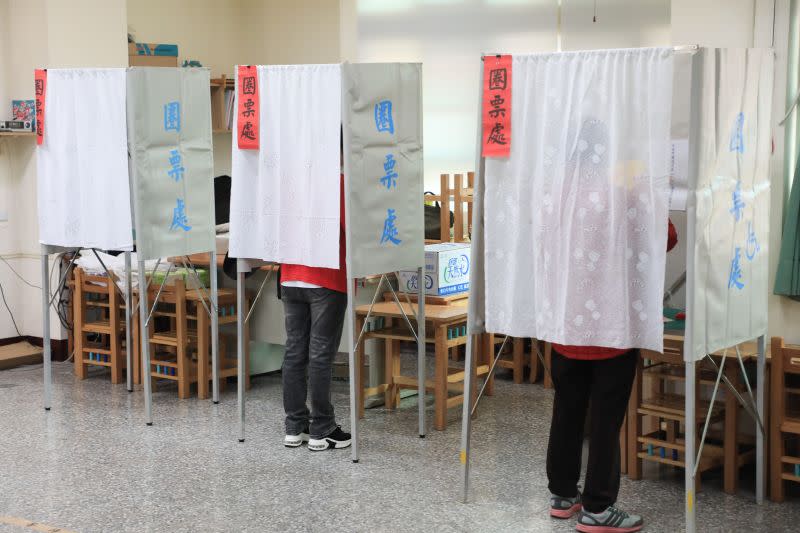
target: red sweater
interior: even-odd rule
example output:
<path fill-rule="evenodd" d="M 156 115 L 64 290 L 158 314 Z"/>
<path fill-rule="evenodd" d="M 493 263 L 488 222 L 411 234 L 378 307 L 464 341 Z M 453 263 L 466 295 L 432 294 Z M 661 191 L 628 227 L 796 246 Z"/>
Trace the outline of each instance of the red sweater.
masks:
<path fill-rule="evenodd" d="M 282 264 L 281 269 L 281 281 L 298 281 L 316 285 L 339 292 L 347 293 L 346 256 L 345 225 L 344 187 L 342 174 L 340 181 L 340 218 L 339 265 L 338 269 L 311 267 L 293 264 Z"/>
<path fill-rule="evenodd" d="M 603 360 L 613 358 L 628 352 L 628 350 L 614 348 L 590 346 L 569 346 L 553 343 L 552 347 L 556 351 L 567 358 L 581 360 Z M 668 222 L 668 232 L 667 251 L 669 252 L 677 243 L 677 232 L 670 219 Z"/>

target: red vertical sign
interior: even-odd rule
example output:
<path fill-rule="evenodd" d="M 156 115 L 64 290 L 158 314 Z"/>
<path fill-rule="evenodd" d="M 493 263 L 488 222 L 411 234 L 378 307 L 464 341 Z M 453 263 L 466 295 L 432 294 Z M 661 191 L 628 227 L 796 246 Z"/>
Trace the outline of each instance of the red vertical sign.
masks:
<path fill-rule="evenodd" d="M 46 95 L 47 73 L 46 69 L 35 69 L 35 115 L 37 142 L 38 145 L 43 145 L 45 122 L 45 105 Z"/>
<path fill-rule="evenodd" d="M 256 66 L 240 66 L 238 67 L 237 122 L 238 149 L 259 149 L 259 101 L 258 78 Z"/>
<path fill-rule="evenodd" d="M 484 56 L 484 68 L 482 92 L 482 157 L 509 157 L 511 145 L 512 59 L 511 55 Z"/>

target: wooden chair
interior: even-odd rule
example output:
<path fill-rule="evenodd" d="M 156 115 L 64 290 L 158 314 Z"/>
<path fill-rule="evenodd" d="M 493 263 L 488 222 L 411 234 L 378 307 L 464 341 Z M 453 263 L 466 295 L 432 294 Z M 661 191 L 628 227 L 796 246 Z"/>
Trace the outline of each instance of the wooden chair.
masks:
<path fill-rule="evenodd" d="M 191 384 L 197 382 L 198 378 L 197 360 L 191 358 L 191 353 L 197 351 L 197 314 L 189 315 L 187 311 L 186 287 L 183 278 L 177 277 L 174 281 L 165 285 L 159 296 L 158 305 L 148 325 L 150 349 L 150 377 L 154 391 L 157 379 L 165 379 L 178 382 L 178 397 L 184 399 L 189 397 Z M 159 290 L 161 284 L 151 283 L 147 293 L 148 310 Z M 159 317 L 168 319 L 168 328 L 156 328 L 156 321 Z M 195 327 L 189 328 L 190 319 Z"/>
<path fill-rule="evenodd" d="M 125 312 L 124 301 L 116 285 L 116 279 L 103 276 L 88 275 L 78 266 L 73 272 L 73 334 L 75 375 L 80 379 L 86 379 L 89 366 L 99 366 L 109 368 L 111 372 L 111 383 L 116 384 L 124 382 L 124 372 L 126 365 L 125 336 Z"/>
<path fill-rule="evenodd" d="M 456 174 L 452 176 L 453 185 L 451 187 L 451 174 L 440 174 L 441 191 L 439 195 L 425 195 L 425 201 L 439 201 L 441 206 L 440 220 L 441 234 L 440 239 L 425 241 L 429 243 L 444 242 L 467 242 L 471 233 L 474 172 L 467 172 L 467 187 L 463 186 L 464 174 Z M 454 220 L 452 236 L 450 230 L 450 210 L 451 202 L 453 207 Z"/>
<path fill-rule="evenodd" d="M 786 398 L 800 395 L 800 388 L 787 385 L 787 378 L 800 376 L 800 346 L 786 346 L 782 337 L 773 337 L 771 342 L 770 409 L 770 481 L 771 499 L 776 502 L 784 502 L 784 481 L 800 482 L 800 410 L 792 409 L 791 404 Z"/>
<path fill-rule="evenodd" d="M 501 358 L 496 365 L 501 368 L 511 369 L 513 373 L 513 382 L 520 385 L 524 379 L 524 369 L 526 365 L 530 366 L 530 372 L 529 383 L 535 383 L 538 378 L 539 368 L 539 359 L 536 354 L 536 345 L 539 342 L 535 339 L 529 339 L 531 343 L 531 348 L 530 352 L 525 352 L 526 343 L 528 339 L 515 337 L 512 338 L 511 359 L 505 358 Z"/>
<path fill-rule="evenodd" d="M 202 296 L 199 290 L 187 291 L 187 297 L 189 301 L 194 303 L 197 320 L 198 342 L 198 398 L 203 399 L 209 398 L 209 383 L 212 379 L 213 374 L 210 356 L 211 334 L 211 322 L 207 312 L 200 300 Z M 220 391 L 224 391 L 227 378 L 238 376 L 238 366 L 235 336 L 230 343 L 225 341 L 225 336 L 220 331 L 219 340 L 219 383 Z M 236 289 L 220 289 L 218 291 L 218 321 L 220 328 L 226 325 L 236 325 L 238 318 L 236 310 Z M 244 344 L 245 378 L 245 388 L 250 389 L 250 353 L 249 344 L 247 340 Z M 244 313 L 246 317 L 249 312 L 250 299 L 246 293 Z M 244 324 L 244 338 L 249 340 L 249 323 Z M 231 350 L 226 349 L 230 346 Z"/>
<path fill-rule="evenodd" d="M 670 392 L 673 388 L 684 389 L 683 336 L 665 334 L 663 354 L 642 349 L 627 413 L 627 476 L 634 481 L 641 478 L 643 460 L 683 468 L 686 464 L 684 435 L 680 431 L 689 423 L 694 423 L 696 437 L 695 450 L 698 450 L 699 437 L 711 404 L 702 398 L 701 391 L 709 392 L 716 380 L 716 369 L 702 361 L 697 363 L 697 377 L 695 385 L 696 410 L 694 422 L 686 420 L 684 395 Z M 724 491 L 729 494 L 737 493 L 739 471 L 741 467 L 755 460 L 754 444 L 738 431 L 739 408 L 736 397 L 725 387 L 720 387 L 720 394 L 711 412 L 710 423 L 720 429 L 709 428 L 696 478 L 696 491 L 700 490 L 701 474 L 712 469 L 723 468 Z M 739 392 L 743 393 L 738 374 L 738 367 L 729 360 L 726 369 L 726 376 Z M 651 380 L 647 395 L 643 394 L 645 379 Z M 646 359 L 648 369 L 643 368 Z"/>
<path fill-rule="evenodd" d="M 211 321 L 202 299 L 207 298 L 208 290 L 186 289 L 185 281 L 180 277 L 165 286 L 159 297 L 159 305 L 153 313 L 154 319 L 149 323 L 151 350 L 151 378 L 155 387 L 155 379 L 166 379 L 178 382 L 178 398 L 188 398 L 191 394 L 191 385 L 196 384 L 199 399 L 207 399 L 213 374 L 210 355 L 211 337 Z M 235 342 L 225 342 L 225 337 L 220 331 L 219 358 L 219 391 L 224 391 L 227 378 L 238 376 Z M 219 325 L 235 324 L 237 320 L 235 289 L 218 289 Z M 245 387 L 250 389 L 249 362 L 249 343 L 245 343 Z M 137 361 L 134 379 L 138 378 L 141 362 L 138 349 L 138 337 L 136 335 L 134 345 Z M 167 318 L 170 326 L 156 331 L 155 321 L 157 317 Z M 151 306 L 160 284 L 151 284 L 147 294 Z M 249 327 L 245 325 L 245 338 L 249 338 Z M 247 313 L 250 301 L 248 296 L 245 300 Z M 138 322 L 133 324 L 138 336 Z"/>

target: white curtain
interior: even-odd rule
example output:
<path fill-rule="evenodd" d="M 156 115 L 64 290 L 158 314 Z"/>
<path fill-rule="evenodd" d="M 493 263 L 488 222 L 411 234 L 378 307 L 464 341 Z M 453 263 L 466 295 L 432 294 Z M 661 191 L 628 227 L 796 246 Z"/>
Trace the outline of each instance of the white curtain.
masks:
<path fill-rule="evenodd" d="M 484 208 L 485 240 L 485 330 L 523 337 L 533 337 L 562 344 L 662 350 L 663 338 L 662 299 L 663 292 L 668 214 L 673 57 L 672 49 L 625 49 L 617 50 L 513 56 L 511 158 L 486 160 Z"/>
<path fill-rule="evenodd" d="M 230 256 L 328 268 L 339 268 L 340 202 L 340 177 L 341 75 L 340 64 L 327 65 L 277 66 L 257 66 L 260 98 L 260 150 L 240 150 L 237 145 L 237 123 L 233 127 L 232 186 L 230 228 Z"/>
<path fill-rule="evenodd" d="M 685 354 L 686 360 L 701 359 L 707 354 L 767 334 L 769 259 L 770 189 L 769 166 L 772 146 L 771 117 L 774 68 L 774 51 L 765 49 L 702 49 L 694 60 L 702 62 L 698 111 L 699 123 L 697 132 L 692 132 L 699 147 L 699 164 L 696 187 L 689 195 L 689 208 L 696 210 L 694 253 L 694 285 L 689 316 L 692 321 L 693 347 Z"/>
<path fill-rule="evenodd" d="M 37 149 L 39 236 L 42 244 L 70 247 L 90 247 L 113 250 L 132 249 L 132 223 L 129 185 L 126 122 L 126 71 L 122 68 L 109 69 L 48 69 L 47 77 L 44 142 Z"/>

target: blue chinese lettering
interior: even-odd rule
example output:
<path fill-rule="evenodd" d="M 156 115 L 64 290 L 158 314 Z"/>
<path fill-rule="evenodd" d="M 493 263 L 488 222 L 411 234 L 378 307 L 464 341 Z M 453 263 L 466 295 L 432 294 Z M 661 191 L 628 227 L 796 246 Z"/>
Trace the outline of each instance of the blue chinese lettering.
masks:
<path fill-rule="evenodd" d="M 392 154 L 388 154 L 383 165 L 385 174 L 380 180 L 380 181 L 387 189 L 391 189 L 392 187 L 396 187 L 396 183 L 398 175 L 394 170 L 396 165 L 396 161 Z"/>
<path fill-rule="evenodd" d="M 398 229 L 395 226 L 396 215 L 394 209 L 387 209 L 387 217 L 384 223 L 383 233 L 380 242 L 382 244 L 389 242 L 395 245 L 399 245 L 402 241 L 397 238 L 399 233 Z"/>
<path fill-rule="evenodd" d="M 741 249 L 737 246 L 735 249 L 735 253 L 731 262 L 731 266 L 729 276 L 728 287 L 729 289 L 734 287 L 739 290 L 744 289 L 744 283 L 741 281 L 742 275 L 740 264 Z"/>
<path fill-rule="evenodd" d="M 177 202 L 176 206 L 173 210 L 173 216 L 172 223 L 169 230 L 173 230 L 177 228 L 181 228 L 185 231 L 190 231 L 192 227 L 188 225 L 188 218 L 185 212 L 185 201 L 179 198 L 175 201 Z"/>
<path fill-rule="evenodd" d="M 176 101 L 174 102 L 170 102 L 164 105 L 164 127 L 165 131 L 170 131 L 181 132 L 180 103 Z"/>
<path fill-rule="evenodd" d="M 752 222 L 747 222 L 747 239 L 746 243 L 745 254 L 748 260 L 752 261 L 760 250 L 760 245 L 758 241 L 754 231 L 752 227 Z"/>
<path fill-rule="evenodd" d="M 181 156 L 178 150 L 171 150 L 170 155 L 169 162 L 172 168 L 168 171 L 168 175 L 174 179 L 177 182 L 184 178 L 183 176 L 185 169 L 181 164 L 182 162 Z"/>
<path fill-rule="evenodd" d="M 392 135 L 394 132 L 394 125 L 392 115 L 392 102 L 389 100 L 383 100 L 375 105 L 374 112 L 375 123 L 378 132 L 388 132 Z"/>
<path fill-rule="evenodd" d="M 740 112 L 736 118 L 730 140 L 730 151 L 733 152 L 744 153 L 745 149 L 744 144 L 743 132 L 744 120 L 744 114 Z"/>
<path fill-rule="evenodd" d="M 729 212 L 733 214 L 737 222 L 741 219 L 745 205 L 744 201 L 742 200 L 741 181 L 740 179 L 737 183 L 736 187 L 732 194 L 732 201 L 733 205 Z"/>

